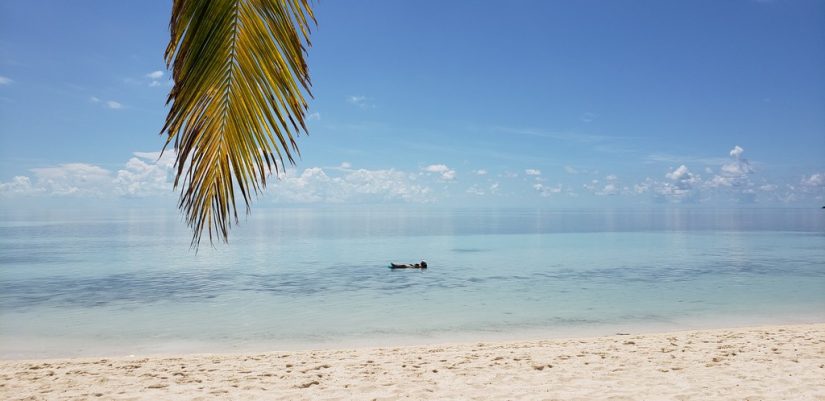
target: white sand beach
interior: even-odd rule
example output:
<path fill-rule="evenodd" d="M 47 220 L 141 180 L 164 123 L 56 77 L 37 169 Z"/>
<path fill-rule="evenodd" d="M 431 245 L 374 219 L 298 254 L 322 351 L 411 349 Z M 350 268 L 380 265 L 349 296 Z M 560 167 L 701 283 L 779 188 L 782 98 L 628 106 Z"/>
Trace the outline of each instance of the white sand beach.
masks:
<path fill-rule="evenodd" d="M 775 326 L 521 342 L 475 343 L 406 347 L 263 353 L 253 354 L 193 355 L 6 361 L 0 362 L 0 398 L 8 400 L 66 400 L 91 399 L 142 400 L 260 399 L 309 400 L 374 399 L 380 400 L 411 399 L 652 400 L 825 400 L 825 324 Z"/>

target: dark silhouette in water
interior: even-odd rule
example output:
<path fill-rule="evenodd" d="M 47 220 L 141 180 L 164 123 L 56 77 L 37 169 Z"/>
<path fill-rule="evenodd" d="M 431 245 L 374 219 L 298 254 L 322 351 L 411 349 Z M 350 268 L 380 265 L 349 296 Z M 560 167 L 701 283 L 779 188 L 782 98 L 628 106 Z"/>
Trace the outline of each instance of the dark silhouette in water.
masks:
<path fill-rule="evenodd" d="M 418 269 L 427 269 L 427 264 L 424 260 L 419 263 L 411 264 L 402 264 L 390 263 L 389 267 L 392 269 L 405 269 L 409 268 Z"/>

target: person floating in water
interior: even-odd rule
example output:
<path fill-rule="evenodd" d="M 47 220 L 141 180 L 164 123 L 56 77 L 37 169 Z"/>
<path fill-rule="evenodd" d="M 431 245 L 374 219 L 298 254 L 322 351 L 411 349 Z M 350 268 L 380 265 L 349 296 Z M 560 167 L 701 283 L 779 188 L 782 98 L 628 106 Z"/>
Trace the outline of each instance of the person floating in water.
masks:
<path fill-rule="evenodd" d="M 419 269 L 427 269 L 427 264 L 423 259 L 420 263 L 410 264 L 399 264 L 391 263 L 389 267 L 392 269 L 404 269 L 408 268 Z"/>

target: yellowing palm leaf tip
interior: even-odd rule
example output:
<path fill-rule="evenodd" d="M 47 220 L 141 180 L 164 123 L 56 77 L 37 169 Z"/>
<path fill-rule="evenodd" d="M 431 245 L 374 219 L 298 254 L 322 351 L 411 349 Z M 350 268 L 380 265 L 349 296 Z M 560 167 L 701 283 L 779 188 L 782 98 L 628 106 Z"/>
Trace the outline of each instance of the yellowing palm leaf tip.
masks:
<path fill-rule="evenodd" d="M 179 205 L 193 231 L 192 246 L 197 247 L 205 230 L 211 242 L 214 234 L 226 243 L 233 218 L 238 221 L 235 191 L 240 191 L 248 214 L 253 194 L 257 196 L 266 185 L 268 173 L 283 169 L 284 158 L 294 165 L 294 154 L 300 155 L 295 139 L 302 131 L 306 133 L 305 117 L 308 106 L 303 93 L 311 96 L 309 74 L 305 59 L 306 49 L 309 45 L 309 21 L 316 22 L 307 0 L 174 0 L 170 25 L 171 38 L 165 53 L 167 68 L 171 69 L 174 83 L 167 100 L 171 105 L 162 133 L 168 134 L 164 151 L 172 141 L 176 152 L 175 188 L 181 186 Z"/>

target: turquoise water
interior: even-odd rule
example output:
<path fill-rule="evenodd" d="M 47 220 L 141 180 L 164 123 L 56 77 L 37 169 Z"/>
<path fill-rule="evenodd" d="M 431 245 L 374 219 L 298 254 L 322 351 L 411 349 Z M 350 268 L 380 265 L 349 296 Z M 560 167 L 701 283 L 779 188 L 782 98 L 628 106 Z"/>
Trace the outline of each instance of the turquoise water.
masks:
<path fill-rule="evenodd" d="M 260 350 L 526 338 L 758 324 L 825 322 L 825 212 L 820 210 L 783 210 L 779 209 L 603 211 L 597 210 L 260 210 L 234 230 L 231 245 L 203 246 L 197 254 L 189 249 L 189 234 L 176 215 L 129 210 L 110 217 L 52 212 L 0 215 L 0 358 Z M 388 262 L 413 262 L 423 259 L 431 265 L 427 271 L 389 271 Z"/>

